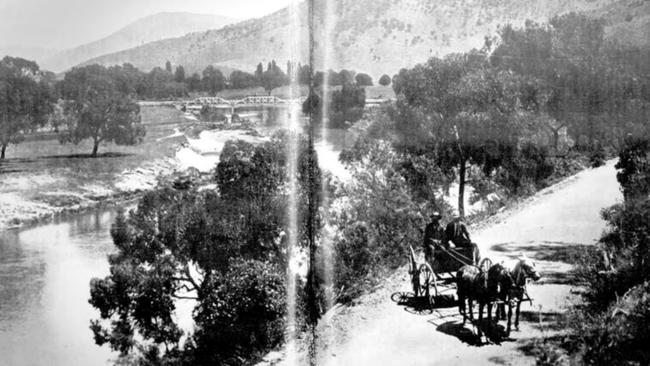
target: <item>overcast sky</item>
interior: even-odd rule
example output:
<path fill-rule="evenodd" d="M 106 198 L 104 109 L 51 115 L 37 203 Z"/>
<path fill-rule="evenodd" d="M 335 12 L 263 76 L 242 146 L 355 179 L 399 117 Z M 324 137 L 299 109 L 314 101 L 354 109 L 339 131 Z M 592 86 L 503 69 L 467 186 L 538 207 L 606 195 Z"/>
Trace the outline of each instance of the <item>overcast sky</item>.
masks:
<path fill-rule="evenodd" d="M 223 15 L 243 19 L 263 16 L 288 5 L 293 0 L 0 0 L 0 46 L 29 46 L 59 49 L 69 48 L 101 38 L 139 18 L 160 12 L 179 11 L 186 12 Z"/>

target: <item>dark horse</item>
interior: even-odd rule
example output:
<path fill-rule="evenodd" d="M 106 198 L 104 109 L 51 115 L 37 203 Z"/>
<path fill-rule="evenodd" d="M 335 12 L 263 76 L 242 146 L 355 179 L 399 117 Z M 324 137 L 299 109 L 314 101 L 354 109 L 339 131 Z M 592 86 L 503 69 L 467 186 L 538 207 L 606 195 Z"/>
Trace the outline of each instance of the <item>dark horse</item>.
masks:
<path fill-rule="evenodd" d="M 491 314 L 492 302 L 496 294 L 492 281 L 489 281 L 488 274 L 489 273 L 474 265 L 465 265 L 458 270 L 457 275 L 457 293 L 459 304 L 459 311 L 463 318 L 463 326 L 468 318 L 473 322 L 473 300 L 479 302 L 478 319 L 478 336 L 480 340 L 482 337 L 481 325 L 483 317 L 483 310 L 486 304 L 488 308 L 488 318 L 491 322 Z M 469 318 L 467 315 L 465 300 L 467 300 L 469 312 Z"/>
<path fill-rule="evenodd" d="M 507 325 L 506 334 L 509 335 L 511 330 L 512 307 L 514 302 L 516 305 L 515 329 L 519 330 L 519 325 L 520 307 L 526 293 L 526 279 L 530 278 L 536 281 L 540 279 L 540 276 L 536 270 L 534 262 L 522 255 L 514 264 L 510 270 L 501 264 L 494 265 L 493 268 L 499 266 L 498 271 L 505 275 L 505 272 L 510 280 L 510 286 L 507 281 L 503 281 L 503 286 L 499 286 L 497 298 L 502 302 L 497 308 L 496 313 L 496 318 L 506 319 L 505 304 L 508 303 Z"/>

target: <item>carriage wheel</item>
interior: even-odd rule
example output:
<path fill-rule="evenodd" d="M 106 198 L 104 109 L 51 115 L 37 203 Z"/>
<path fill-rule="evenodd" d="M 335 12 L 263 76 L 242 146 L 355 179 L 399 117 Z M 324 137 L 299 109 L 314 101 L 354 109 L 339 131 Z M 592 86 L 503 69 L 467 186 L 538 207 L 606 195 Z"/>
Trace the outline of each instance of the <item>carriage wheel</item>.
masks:
<path fill-rule="evenodd" d="M 492 267 L 493 263 L 490 259 L 486 257 L 479 261 L 478 266 L 481 270 L 486 272 Z"/>
<path fill-rule="evenodd" d="M 438 291 L 437 287 L 437 283 L 435 278 L 434 273 L 428 263 L 422 263 L 419 268 L 421 288 L 421 293 L 419 294 L 426 296 L 431 305 L 432 303 L 432 297 L 430 292 L 430 288 L 433 284 L 434 289 L 434 293 L 436 296 Z"/>

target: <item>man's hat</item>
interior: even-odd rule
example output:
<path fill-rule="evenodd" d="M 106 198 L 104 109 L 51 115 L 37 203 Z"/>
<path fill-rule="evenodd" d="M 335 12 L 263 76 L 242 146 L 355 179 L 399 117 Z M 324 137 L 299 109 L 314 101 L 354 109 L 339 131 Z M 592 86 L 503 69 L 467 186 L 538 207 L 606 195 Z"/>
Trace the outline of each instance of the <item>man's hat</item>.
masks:
<path fill-rule="evenodd" d="M 436 218 L 440 219 L 441 218 L 441 214 L 437 211 L 433 212 L 430 216 L 430 218 Z"/>

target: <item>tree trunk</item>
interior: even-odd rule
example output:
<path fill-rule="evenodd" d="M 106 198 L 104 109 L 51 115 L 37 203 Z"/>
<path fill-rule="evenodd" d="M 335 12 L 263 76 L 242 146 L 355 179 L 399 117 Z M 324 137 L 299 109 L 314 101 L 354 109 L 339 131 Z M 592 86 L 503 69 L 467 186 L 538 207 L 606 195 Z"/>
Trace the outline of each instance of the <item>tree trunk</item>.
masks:
<path fill-rule="evenodd" d="M 100 142 L 96 141 L 94 143 L 93 150 L 91 156 L 94 157 L 92 158 L 97 157 L 97 155 L 99 143 Z"/>
<path fill-rule="evenodd" d="M 1 148 L 0 157 L 1 160 L 4 160 L 5 158 L 5 154 L 7 146 L 7 144 L 3 144 Z"/>
<path fill-rule="evenodd" d="M 461 162 L 459 166 L 459 180 L 458 203 L 458 213 L 460 218 L 464 218 L 464 194 L 466 179 L 466 161 L 461 158 Z"/>

